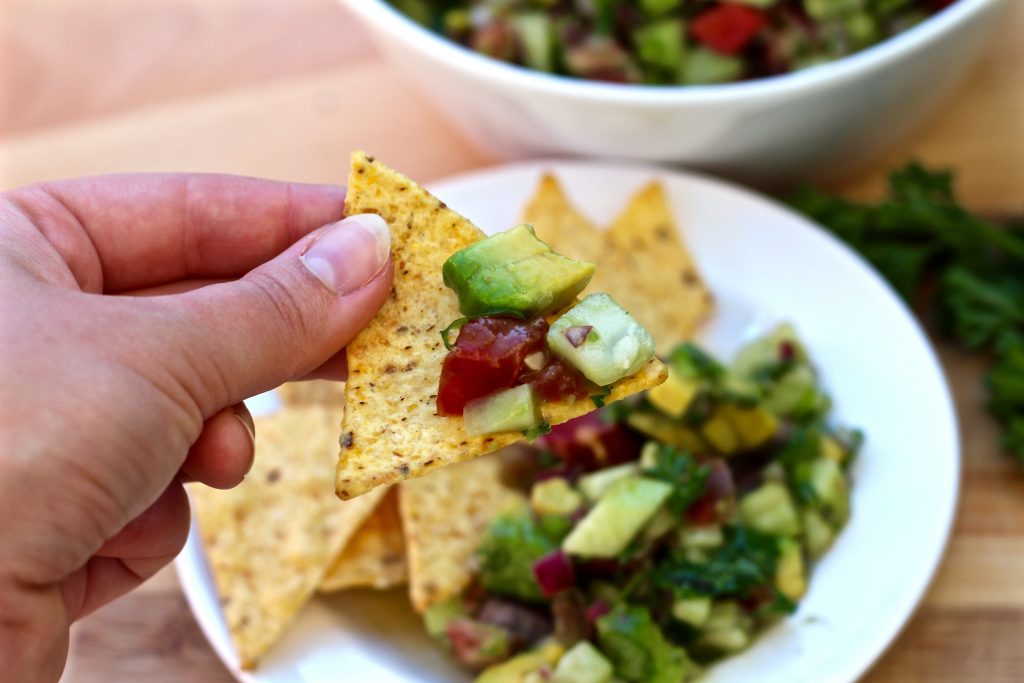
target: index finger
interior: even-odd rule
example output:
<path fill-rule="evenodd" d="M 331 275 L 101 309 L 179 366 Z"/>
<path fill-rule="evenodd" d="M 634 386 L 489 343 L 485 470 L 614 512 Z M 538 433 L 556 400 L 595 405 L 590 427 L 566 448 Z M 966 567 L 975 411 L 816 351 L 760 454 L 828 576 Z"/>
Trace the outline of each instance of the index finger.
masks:
<path fill-rule="evenodd" d="M 124 174 L 42 183 L 7 193 L 9 197 L 62 254 L 80 284 L 93 291 L 117 292 L 156 286 L 188 278 L 236 278 L 275 256 L 303 236 L 321 226 L 343 218 L 344 187 L 271 181 L 239 176 L 207 174 Z"/>

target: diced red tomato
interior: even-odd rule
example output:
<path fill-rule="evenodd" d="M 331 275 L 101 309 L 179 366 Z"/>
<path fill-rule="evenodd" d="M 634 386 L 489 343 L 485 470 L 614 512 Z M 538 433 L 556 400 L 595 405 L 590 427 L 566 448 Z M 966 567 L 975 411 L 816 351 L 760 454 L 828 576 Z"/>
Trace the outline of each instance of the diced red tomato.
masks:
<path fill-rule="evenodd" d="M 698 15 L 691 23 L 691 32 L 695 39 L 715 52 L 727 55 L 734 55 L 743 50 L 764 26 L 766 22 L 764 14 L 756 9 L 748 6 L 725 2 Z"/>
<path fill-rule="evenodd" d="M 600 416 L 600 410 L 552 427 L 552 431 L 540 440 L 541 447 L 551 450 L 557 458 L 571 466 L 579 466 L 586 470 L 609 466 L 637 459 L 644 442 L 643 437 L 621 425 L 607 422 Z"/>
<path fill-rule="evenodd" d="M 569 398 L 583 399 L 588 396 L 588 386 L 586 380 L 581 374 L 558 357 L 551 356 L 541 369 L 523 376 L 522 382 L 532 384 L 538 395 L 545 401 L 556 401 Z"/>
<path fill-rule="evenodd" d="M 442 368 L 437 399 L 438 414 L 452 416 L 461 415 L 467 402 L 516 385 L 523 371 L 525 358 L 532 353 L 543 350 L 548 324 L 543 318 L 529 322 L 499 317 L 483 317 L 468 322 L 460 329 L 456 343 L 445 359 Z"/>

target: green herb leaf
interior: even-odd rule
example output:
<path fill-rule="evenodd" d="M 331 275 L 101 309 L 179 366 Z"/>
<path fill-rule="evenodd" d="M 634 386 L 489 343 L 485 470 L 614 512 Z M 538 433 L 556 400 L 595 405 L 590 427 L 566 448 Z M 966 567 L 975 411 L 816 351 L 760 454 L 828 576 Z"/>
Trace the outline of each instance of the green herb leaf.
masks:
<path fill-rule="evenodd" d="M 699 464 L 691 454 L 666 444 L 659 444 L 654 467 L 644 470 L 643 475 L 667 482 L 673 486 L 673 490 L 666 502 L 667 507 L 674 515 L 679 516 L 703 495 L 709 471 L 707 467 Z"/>

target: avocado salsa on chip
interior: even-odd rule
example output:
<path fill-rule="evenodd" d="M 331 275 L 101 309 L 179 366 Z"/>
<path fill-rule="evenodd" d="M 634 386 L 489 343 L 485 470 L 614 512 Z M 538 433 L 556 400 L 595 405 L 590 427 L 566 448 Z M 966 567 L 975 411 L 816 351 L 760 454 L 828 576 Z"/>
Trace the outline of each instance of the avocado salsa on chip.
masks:
<path fill-rule="evenodd" d="M 758 628 L 794 611 L 807 589 L 810 568 L 829 548 L 850 515 L 850 466 L 862 441 L 859 432 L 838 428 L 828 420 L 830 405 L 805 348 L 790 326 L 784 325 L 745 345 L 726 366 L 688 342 L 679 346 L 668 356 L 669 380 L 647 393 L 561 425 L 522 453 L 514 467 L 525 502 L 494 517 L 478 545 L 476 578 L 460 595 L 430 607 L 424 614 L 426 628 L 459 662 L 480 673 L 476 683 L 504 683 L 515 681 L 678 683 L 698 675 L 701 665 L 747 648 Z"/>
<path fill-rule="evenodd" d="M 660 85 L 709 84 L 760 78 L 791 72 L 839 59 L 904 31 L 950 4 L 954 0 L 390 0 L 391 4 L 417 22 L 473 50 L 493 58 L 545 72 L 605 82 Z"/>

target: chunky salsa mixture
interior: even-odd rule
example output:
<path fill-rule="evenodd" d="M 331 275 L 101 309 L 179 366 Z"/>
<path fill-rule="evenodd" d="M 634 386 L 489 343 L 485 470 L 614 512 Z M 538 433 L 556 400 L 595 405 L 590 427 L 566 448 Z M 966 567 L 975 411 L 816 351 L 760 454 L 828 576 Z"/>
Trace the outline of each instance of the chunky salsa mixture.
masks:
<path fill-rule="evenodd" d="M 505 460 L 508 480 L 528 493 L 528 504 L 496 516 L 478 549 L 478 578 L 461 596 L 431 608 L 424 616 L 428 631 L 460 662 L 479 673 L 477 683 L 543 682 L 566 683 L 679 683 L 698 675 L 702 665 L 747 648 L 758 629 L 794 611 L 807 589 L 810 566 L 826 552 L 850 515 L 850 467 L 862 439 L 859 432 L 837 428 L 827 420 L 830 405 L 804 347 L 791 327 L 784 325 L 741 349 L 729 365 L 723 365 L 693 345 L 683 344 L 670 355 L 670 379 L 636 400 L 620 402 L 556 428 L 531 447 L 524 446 Z"/>
<path fill-rule="evenodd" d="M 589 282 L 595 270 L 594 264 L 561 257 L 538 239 L 529 225 L 521 225 L 473 244 L 450 257 L 443 266 L 444 283 L 459 296 L 460 311 L 465 315 L 441 333 L 448 352 L 442 366 L 436 403 L 438 415 L 463 417 L 468 434 L 477 435 L 520 430 L 532 436 L 548 431 L 540 407 L 545 402 L 557 402 L 592 397 L 599 405 L 611 384 L 636 372 L 655 355 L 652 336 L 606 294 L 591 294 L 564 312 Z"/>
<path fill-rule="evenodd" d="M 946 0 L 390 0 L 394 6 L 422 24 L 467 47 L 494 58 L 547 72 L 606 82 L 650 84 L 711 84 L 777 75 L 832 61 L 876 44 L 920 22 L 954 1 Z"/>

